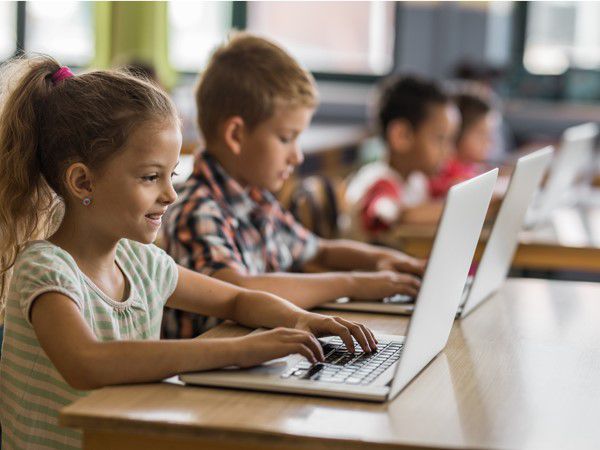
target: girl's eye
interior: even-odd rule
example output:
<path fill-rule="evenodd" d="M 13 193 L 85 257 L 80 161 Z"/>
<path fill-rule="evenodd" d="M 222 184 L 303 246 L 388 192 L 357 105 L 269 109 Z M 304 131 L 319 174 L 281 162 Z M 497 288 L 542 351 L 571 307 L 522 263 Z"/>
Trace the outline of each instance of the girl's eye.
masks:
<path fill-rule="evenodd" d="M 291 142 L 292 139 L 287 137 L 280 136 L 279 138 L 280 140 L 283 144 L 287 144 Z"/>
<path fill-rule="evenodd" d="M 149 182 L 153 182 L 157 180 L 158 180 L 158 175 L 154 174 L 155 175 L 150 175 L 141 177 L 143 181 Z"/>
<path fill-rule="evenodd" d="M 171 178 L 175 177 L 179 175 L 179 173 L 174 171 L 174 172 L 171 173 Z"/>

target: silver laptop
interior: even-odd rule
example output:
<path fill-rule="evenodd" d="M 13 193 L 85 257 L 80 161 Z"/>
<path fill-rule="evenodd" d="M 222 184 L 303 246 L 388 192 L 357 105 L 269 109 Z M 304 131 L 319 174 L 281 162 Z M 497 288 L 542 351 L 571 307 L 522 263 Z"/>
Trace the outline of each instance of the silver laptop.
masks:
<path fill-rule="evenodd" d="M 517 162 L 508 187 L 474 276 L 469 276 L 464 288 L 462 300 L 457 312 L 457 317 L 464 317 L 483 301 L 497 291 L 507 276 L 514 253 L 518 244 L 518 236 L 523 224 L 526 212 L 549 164 L 553 154 L 553 148 L 549 146 L 520 158 Z M 343 298 L 323 306 L 328 309 L 400 314 L 411 314 L 414 308 L 413 299 L 407 296 L 398 295 L 384 299 L 382 302 L 356 302 Z"/>
<path fill-rule="evenodd" d="M 497 169 L 454 186 L 449 192 L 409 326 L 406 337 L 397 335 L 376 335 L 379 343 L 377 352 L 349 354 L 338 337 L 321 338 L 326 359 L 325 363 L 309 364 L 301 355 L 294 355 L 270 361 L 254 368 L 244 369 L 232 368 L 180 375 L 180 379 L 188 384 L 314 395 L 384 402 L 393 398 L 416 377 L 443 348 L 446 344 L 481 230 L 497 176 Z"/>
<path fill-rule="evenodd" d="M 519 242 L 519 233 L 523 226 L 527 210 L 551 161 L 554 151 L 553 147 L 549 146 L 520 158 L 517 162 L 508 187 L 490 234 L 473 280 L 464 293 L 464 302 L 459 309 L 457 316 L 462 318 L 497 291 L 505 280 Z"/>
<path fill-rule="evenodd" d="M 553 161 L 544 188 L 540 192 L 527 213 L 525 225 L 530 229 L 550 219 L 552 212 L 559 206 L 568 202 L 575 186 L 581 178 L 585 179 L 594 164 L 594 148 L 599 132 L 598 124 L 593 123 L 587 123 L 569 128 L 563 133 L 560 149 Z"/>

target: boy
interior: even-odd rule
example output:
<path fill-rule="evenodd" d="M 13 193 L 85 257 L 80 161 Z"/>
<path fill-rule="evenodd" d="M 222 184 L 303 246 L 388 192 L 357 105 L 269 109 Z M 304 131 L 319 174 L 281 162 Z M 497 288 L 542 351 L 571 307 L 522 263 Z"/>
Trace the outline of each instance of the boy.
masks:
<path fill-rule="evenodd" d="M 427 176 L 435 174 L 451 151 L 460 119 L 456 107 L 435 82 L 412 76 L 389 79 L 381 90 L 378 112 L 378 125 L 387 150 L 388 160 L 384 162 L 375 162 L 362 167 L 349 181 L 346 196 L 347 203 L 355 206 L 350 213 L 354 236 L 375 237 L 378 233 L 387 231 L 396 223 L 435 223 L 441 214 L 442 202 L 430 200 Z"/>
<path fill-rule="evenodd" d="M 295 167 L 303 162 L 303 154 L 297 143 L 298 135 L 308 126 L 318 101 L 312 77 L 283 50 L 267 40 L 246 34 L 238 34 L 214 53 L 197 86 L 196 99 L 199 113 L 198 122 L 206 143 L 206 150 L 197 156 L 193 173 L 179 192 L 179 200 L 170 208 L 165 225 L 165 246 L 177 262 L 195 270 L 241 286 L 275 293 L 306 309 L 340 297 L 374 300 L 400 293 L 415 295 L 420 284 L 418 276 L 422 274 L 424 263 L 397 251 L 349 241 L 320 239 L 301 226 L 288 212 L 284 211 L 272 193 L 280 189 Z M 291 270 L 301 270 L 309 265 L 326 273 L 312 274 L 286 273 Z M 198 322 L 195 328 L 179 335 L 198 332 L 206 325 Z"/>

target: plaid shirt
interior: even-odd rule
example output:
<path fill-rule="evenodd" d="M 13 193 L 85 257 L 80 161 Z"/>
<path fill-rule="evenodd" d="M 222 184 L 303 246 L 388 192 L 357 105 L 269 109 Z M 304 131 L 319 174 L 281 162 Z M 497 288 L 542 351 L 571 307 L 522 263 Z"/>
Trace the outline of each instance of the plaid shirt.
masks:
<path fill-rule="evenodd" d="M 193 174 L 178 190 L 178 200 L 169 208 L 163 226 L 164 245 L 168 253 L 183 266 L 208 275 L 224 268 L 230 268 L 242 273 L 252 275 L 298 269 L 317 253 L 318 238 L 297 222 L 291 214 L 283 209 L 272 193 L 256 188 L 244 188 L 230 176 L 212 155 L 205 152 L 196 159 Z M 177 318 L 167 316 L 165 333 L 167 337 L 183 337 L 181 331 L 181 318 L 188 316 L 179 314 Z M 195 334 L 207 328 L 206 322 L 192 325 Z"/>

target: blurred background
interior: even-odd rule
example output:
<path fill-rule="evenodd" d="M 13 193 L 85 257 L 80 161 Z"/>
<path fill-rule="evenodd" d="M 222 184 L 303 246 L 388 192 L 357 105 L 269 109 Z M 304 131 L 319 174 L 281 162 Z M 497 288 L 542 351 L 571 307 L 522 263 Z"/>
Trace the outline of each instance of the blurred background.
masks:
<path fill-rule="evenodd" d="M 137 64 L 156 71 L 157 78 L 174 96 L 185 121 L 185 148 L 194 148 L 198 138 L 194 124 L 193 84 L 213 48 L 221 42 L 232 29 L 244 29 L 275 39 L 313 72 L 323 99 L 313 124 L 368 125 L 372 89 L 380 79 L 392 73 L 422 74 L 439 80 L 476 79 L 488 84 L 501 98 L 505 124 L 502 152 L 533 141 L 555 140 L 564 127 L 600 117 L 600 27 L 596 26 L 600 13 L 600 2 L 237 2 L 184 1 L 166 2 L 26 2 L 0 1 L 0 61 L 23 51 L 48 53 L 64 64 L 78 70 Z M 353 128 L 330 128 L 332 136 L 344 134 L 350 139 Z"/>

